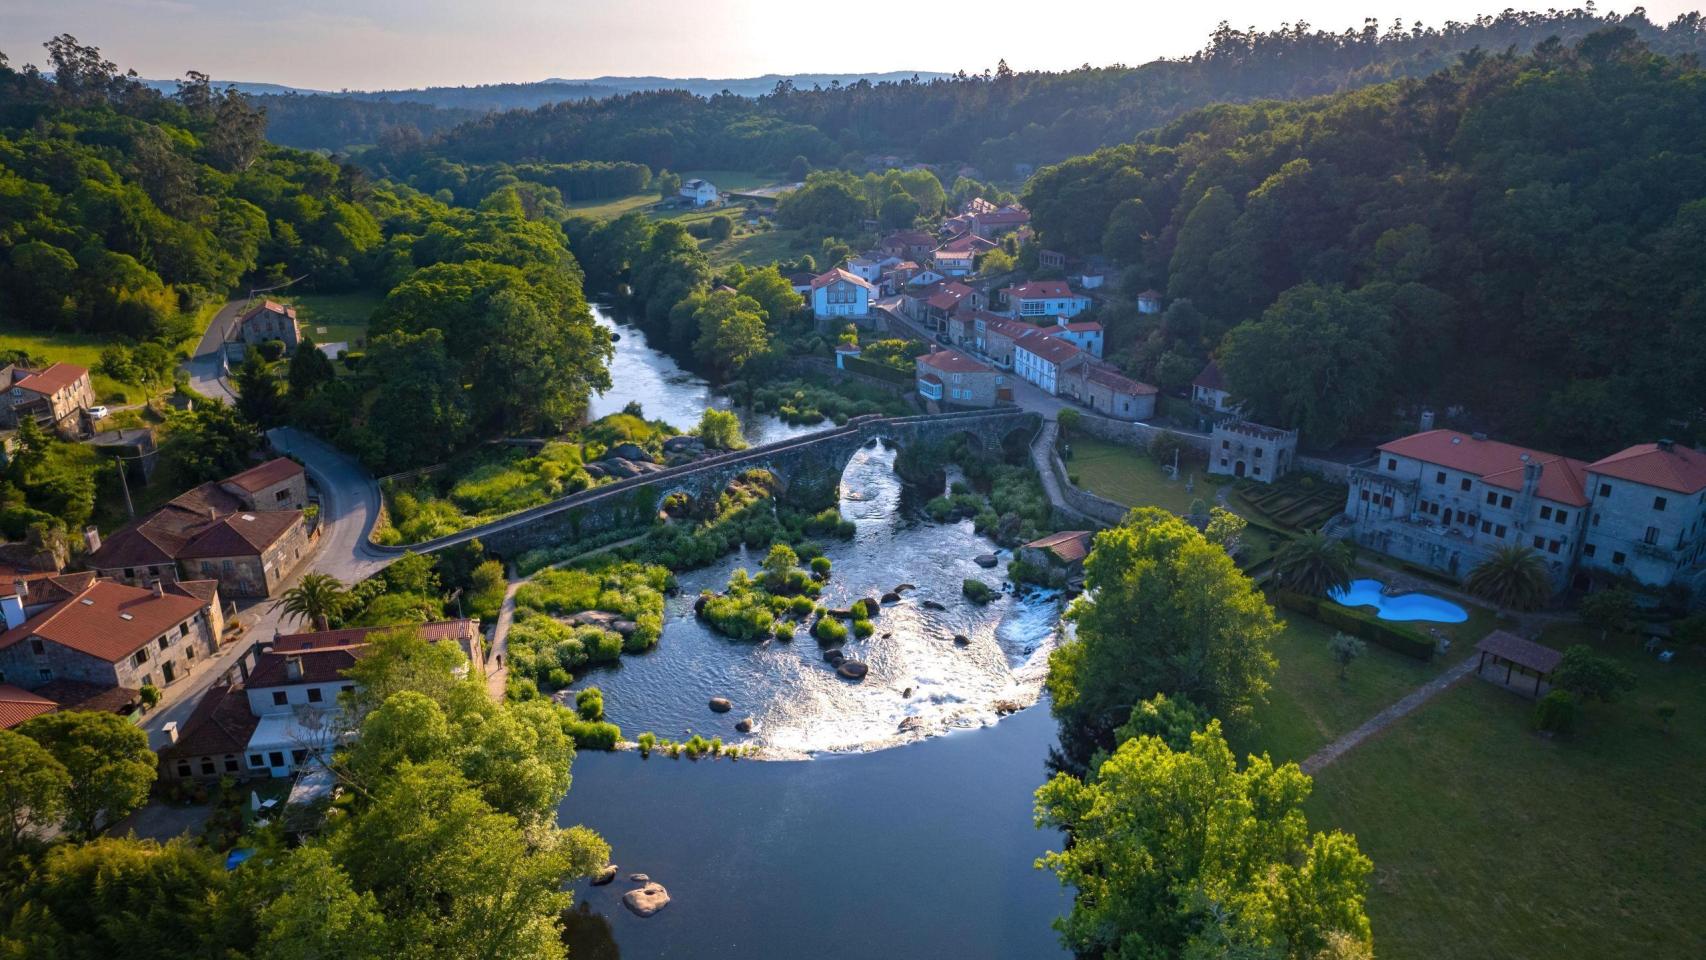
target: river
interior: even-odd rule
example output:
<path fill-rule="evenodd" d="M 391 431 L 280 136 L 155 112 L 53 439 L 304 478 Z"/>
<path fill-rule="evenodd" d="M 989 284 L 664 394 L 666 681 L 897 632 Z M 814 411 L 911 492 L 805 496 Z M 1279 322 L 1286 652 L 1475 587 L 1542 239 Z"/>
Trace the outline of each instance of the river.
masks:
<path fill-rule="evenodd" d="M 1033 827 L 1030 808 L 1056 731 L 1045 706 L 1035 706 L 1060 617 L 1057 597 L 1002 595 L 982 608 L 962 599 L 960 583 L 972 576 L 1000 589 L 1003 576 L 972 561 L 995 546 L 964 522 L 944 525 L 920 520 L 891 469 L 895 451 L 876 445 L 857 452 L 843 473 L 840 510 L 856 527 L 853 539 L 824 544 L 834 568 L 822 599 L 834 608 L 911 583 L 900 602 L 883 605 L 874 636 L 844 648 L 871 668 L 863 682 L 843 680 L 823 663 L 817 642 L 803 632 L 793 642 L 742 643 L 720 637 L 695 619 L 691 602 L 700 589 L 720 589 L 735 567 L 755 568 L 762 555 L 742 554 L 679 576 L 681 594 L 668 600 L 663 635 L 655 650 L 576 679 L 603 689 L 607 715 L 631 737 L 646 729 L 677 740 L 693 733 L 760 746 L 768 757 L 815 757 L 801 762 L 698 760 L 591 753 L 579 755 L 560 821 L 588 825 L 609 840 L 621 880 L 605 887 L 577 886 L 570 947 L 576 957 L 902 958 L 955 956 L 1005 958 L 1064 956 L 1050 922 L 1070 908 L 1069 894 L 1032 862 L 1061 838 Z M 639 399 L 648 416 L 688 426 L 707 403 L 728 406 L 707 384 L 645 345 L 642 332 L 620 325 L 612 391 L 594 403 L 594 417 Z M 619 903 L 630 872 L 644 872 L 670 889 L 671 904 L 654 917 L 640 920 Z M 761 442 L 802 431 L 770 418 L 748 425 L 749 440 Z M 736 709 L 721 716 L 708 711 L 709 697 L 728 696 Z M 757 724 L 749 737 L 733 729 L 743 715 Z M 998 722 L 997 705 L 1028 707 Z"/>
<path fill-rule="evenodd" d="M 673 358 L 649 345 L 645 332 L 638 327 L 618 321 L 611 306 L 594 303 L 592 309 L 596 324 L 618 335 L 609 367 L 612 388 L 591 398 L 588 417 L 595 419 L 623 410 L 631 401 L 641 404 L 647 419 L 662 420 L 683 431 L 696 426 L 705 408 L 734 409 L 741 417 L 747 443 L 757 445 L 830 428 L 831 424 L 791 425 L 771 414 L 759 414 L 739 408 L 701 377 L 681 367 Z"/>

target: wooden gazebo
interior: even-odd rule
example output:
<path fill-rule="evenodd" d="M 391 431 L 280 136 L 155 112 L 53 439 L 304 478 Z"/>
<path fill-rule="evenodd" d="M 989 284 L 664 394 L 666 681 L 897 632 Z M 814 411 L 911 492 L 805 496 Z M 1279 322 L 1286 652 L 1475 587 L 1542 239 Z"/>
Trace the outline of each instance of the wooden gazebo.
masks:
<path fill-rule="evenodd" d="M 1481 655 L 1476 671 L 1480 675 L 1490 657 L 1495 667 L 1502 663 L 1506 668 L 1505 686 L 1510 687 L 1513 673 L 1520 670 L 1526 677 L 1531 674 L 1535 677 L 1534 696 L 1539 697 L 1541 683 L 1549 678 L 1562 660 L 1562 654 L 1555 649 L 1523 638 L 1504 630 L 1495 630 L 1478 642 L 1476 648 Z"/>

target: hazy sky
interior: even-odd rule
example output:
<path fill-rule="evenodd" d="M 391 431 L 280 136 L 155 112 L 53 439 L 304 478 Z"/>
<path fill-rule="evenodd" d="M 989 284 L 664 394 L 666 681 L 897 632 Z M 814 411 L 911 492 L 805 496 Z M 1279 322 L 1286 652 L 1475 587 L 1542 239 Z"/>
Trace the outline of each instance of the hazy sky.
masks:
<path fill-rule="evenodd" d="M 1133 0 L 979 0 L 970 3 L 854 2 L 821 6 L 770 0 L 0 0 L 0 47 L 15 64 L 44 61 L 43 41 L 62 31 L 101 48 L 108 58 L 149 78 L 172 79 L 194 67 L 222 80 L 261 81 L 324 89 L 450 85 L 612 75 L 743 77 L 770 73 L 982 70 L 1004 57 L 1016 69 L 1060 69 L 1086 63 L 1136 63 L 1197 50 L 1218 21 L 1266 29 L 1297 19 L 1334 31 L 1358 25 L 1366 15 L 1437 24 L 1503 8 L 1507 0 L 1430 0 L 1400 4 L 1390 0 L 1188 3 Z M 1655 23 L 1700 6 L 1700 0 L 1652 0 L 1645 5 Z"/>

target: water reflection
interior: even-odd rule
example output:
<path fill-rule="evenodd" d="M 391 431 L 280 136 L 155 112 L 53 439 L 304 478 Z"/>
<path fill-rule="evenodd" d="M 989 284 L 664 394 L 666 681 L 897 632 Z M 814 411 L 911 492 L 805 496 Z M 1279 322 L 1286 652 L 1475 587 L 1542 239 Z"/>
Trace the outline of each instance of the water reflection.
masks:
<path fill-rule="evenodd" d="M 774 416 L 735 408 L 730 399 L 716 392 L 707 381 L 676 363 L 674 359 L 650 346 L 645 333 L 637 327 L 616 321 L 612 308 L 595 303 L 592 307 L 595 322 L 619 335 L 609 369 L 613 387 L 601 395 L 593 395 L 589 404 L 589 416 L 594 419 L 623 410 L 630 402 L 640 403 L 647 418 L 664 421 L 683 431 L 694 427 L 707 407 L 738 410 L 748 443 L 756 445 L 829 428 L 831 423 L 795 427 Z"/>
<path fill-rule="evenodd" d="M 740 643 L 713 633 L 693 616 L 692 603 L 702 589 L 720 590 L 736 567 L 756 568 L 762 554 L 743 552 L 708 568 L 680 575 L 681 594 L 668 600 L 663 638 L 655 650 L 578 678 L 577 686 L 596 685 L 604 689 L 607 715 L 631 737 L 648 730 L 676 740 L 693 734 L 761 745 L 772 756 L 875 749 L 954 729 L 992 724 L 1003 711 L 1032 704 L 1038 696 L 1059 621 L 1060 601 L 1052 596 L 1019 600 L 1004 592 L 986 606 L 975 606 L 960 595 L 963 580 L 974 577 L 1000 589 L 1002 571 L 979 568 L 973 558 L 996 549 L 966 521 L 945 526 L 911 519 L 901 505 L 902 485 L 891 469 L 896 451 L 876 445 L 856 452 L 843 476 L 841 511 L 857 528 L 853 540 L 825 544 L 834 569 L 821 601 L 835 609 L 912 584 L 899 601 L 882 605 L 872 637 L 847 642 L 843 652 L 868 664 L 870 672 L 861 683 L 842 679 L 822 658 L 819 645 L 802 630 L 793 642 Z M 728 697 L 736 706 L 729 714 L 712 714 L 706 705 L 713 696 Z M 749 715 L 756 723 L 750 736 L 737 733 L 734 724 Z"/>

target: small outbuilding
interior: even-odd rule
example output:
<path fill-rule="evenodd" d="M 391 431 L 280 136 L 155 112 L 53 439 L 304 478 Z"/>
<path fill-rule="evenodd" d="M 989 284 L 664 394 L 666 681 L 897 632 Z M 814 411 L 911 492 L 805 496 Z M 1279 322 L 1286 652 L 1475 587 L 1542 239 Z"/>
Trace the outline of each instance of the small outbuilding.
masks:
<path fill-rule="evenodd" d="M 1065 572 L 1071 577 L 1082 572 L 1083 563 L 1091 548 L 1093 532 L 1082 530 L 1058 532 L 1023 545 L 1017 551 L 1018 557 L 1028 564 Z"/>
<path fill-rule="evenodd" d="M 1504 630 L 1495 630 L 1478 642 L 1476 648 L 1480 656 L 1476 671 L 1479 676 L 1491 660 L 1493 666 L 1504 665 L 1507 669 L 1501 684 L 1513 690 L 1513 675 L 1519 671 L 1524 677 L 1532 675 L 1534 679 L 1533 696 L 1539 697 L 1543 681 L 1547 682 L 1562 660 L 1562 654 L 1555 649 L 1523 638 Z"/>

